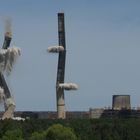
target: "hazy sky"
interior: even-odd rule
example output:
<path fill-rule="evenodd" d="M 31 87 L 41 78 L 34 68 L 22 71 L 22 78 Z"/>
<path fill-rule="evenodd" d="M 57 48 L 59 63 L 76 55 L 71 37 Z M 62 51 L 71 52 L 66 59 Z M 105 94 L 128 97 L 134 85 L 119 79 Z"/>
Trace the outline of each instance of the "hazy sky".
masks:
<path fill-rule="evenodd" d="M 48 54 L 46 51 L 49 46 L 58 44 L 57 13 L 60 12 L 65 12 L 66 39 L 67 51 L 65 82 L 73 82 L 79 85 L 79 91 L 65 91 L 65 96 L 66 110 L 87 110 L 91 107 L 93 108 L 111 106 L 112 102 L 112 94 L 127 94 L 131 95 L 131 104 L 136 107 L 140 106 L 140 0 L 59 0 L 0 0 L 0 43 L 2 46 L 3 40 L 4 28 L 3 19 L 8 16 L 12 18 L 12 23 L 13 37 L 11 46 L 15 45 L 21 48 L 22 54 L 14 68 L 10 77 L 7 78 L 7 82 L 16 101 L 16 110 L 56 110 L 56 93 L 55 88 L 57 68 L 58 56 L 57 54 Z"/>

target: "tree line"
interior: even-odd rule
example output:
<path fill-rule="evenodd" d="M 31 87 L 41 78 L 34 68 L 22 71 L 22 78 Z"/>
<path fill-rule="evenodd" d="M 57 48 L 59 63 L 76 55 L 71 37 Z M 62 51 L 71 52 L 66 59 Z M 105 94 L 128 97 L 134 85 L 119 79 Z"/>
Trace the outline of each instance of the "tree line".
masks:
<path fill-rule="evenodd" d="M 58 120 L 38 119 L 31 119 L 23 121 L 8 120 L 0 121 L 0 140 L 140 140 L 140 119 L 136 118 L 127 119 L 82 119 Z"/>

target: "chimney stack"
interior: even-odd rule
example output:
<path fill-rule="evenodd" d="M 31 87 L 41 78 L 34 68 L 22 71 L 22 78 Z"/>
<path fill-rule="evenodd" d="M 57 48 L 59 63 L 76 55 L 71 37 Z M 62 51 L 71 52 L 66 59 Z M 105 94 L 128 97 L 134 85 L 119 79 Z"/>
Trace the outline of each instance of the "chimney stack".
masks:
<path fill-rule="evenodd" d="M 61 83 L 64 83 L 65 71 L 65 67 L 66 51 L 65 36 L 65 28 L 64 17 L 64 13 L 58 13 L 58 34 L 59 42 L 59 46 L 63 46 L 64 50 L 65 51 L 60 51 L 59 54 L 58 62 L 57 73 L 56 87 L 56 91 L 57 105 L 57 110 L 58 118 L 63 119 L 65 119 L 66 115 L 65 114 L 65 108 L 64 93 L 64 89 L 59 87 L 60 82 Z"/>

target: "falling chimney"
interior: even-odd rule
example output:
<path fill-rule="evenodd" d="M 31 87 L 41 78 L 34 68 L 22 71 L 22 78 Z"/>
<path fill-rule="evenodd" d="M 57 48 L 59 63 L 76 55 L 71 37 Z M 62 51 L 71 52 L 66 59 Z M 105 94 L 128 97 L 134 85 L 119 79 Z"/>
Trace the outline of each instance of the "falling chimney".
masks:
<path fill-rule="evenodd" d="M 58 13 L 58 34 L 59 42 L 59 46 L 63 46 L 64 50 L 65 51 L 60 51 L 59 54 L 58 62 L 57 73 L 56 88 L 57 108 L 57 112 L 58 116 L 56 116 L 60 119 L 65 119 L 66 115 L 65 114 L 65 108 L 64 93 L 64 89 L 59 87 L 60 82 L 61 83 L 64 83 L 65 72 L 65 68 L 66 52 L 65 36 L 65 28 L 64 17 L 64 13 Z"/>

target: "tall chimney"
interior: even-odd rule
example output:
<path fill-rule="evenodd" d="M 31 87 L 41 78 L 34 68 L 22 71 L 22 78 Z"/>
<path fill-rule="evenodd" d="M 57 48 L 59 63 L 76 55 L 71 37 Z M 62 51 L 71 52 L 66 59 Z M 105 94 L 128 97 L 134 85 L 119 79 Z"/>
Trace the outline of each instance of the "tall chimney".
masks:
<path fill-rule="evenodd" d="M 59 54 L 58 63 L 57 74 L 56 89 L 57 106 L 57 112 L 58 116 L 56 116 L 60 119 L 65 119 L 66 115 L 65 114 L 65 108 L 64 93 L 64 89 L 59 87 L 60 82 L 61 83 L 64 83 L 65 70 L 65 66 L 66 52 L 65 36 L 65 28 L 64 17 L 64 13 L 58 13 L 58 34 L 59 42 L 59 46 L 63 46 L 64 50 L 65 51 L 60 51 Z"/>
<path fill-rule="evenodd" d="M 12 38 L 11 25 L 11 20 L 9 19 L 7 19 L 5 23 L 5 31 L 4 42 L 2 48 L 3 49 L 8 49 L 10 47 L 10 43 Z M 0 85 L 3 89 L 4 87 L 4 90 L 6 98 L 10 98 L 11 96 L 11 94 L 5 79 L 3 74 L 0 72 Z"/>
<path fill-rule="evenodd" d="M 10 45 L 10 44 L 12 37 L 11 23 L 11 18 L 6 18 L 5 21 L 5 33 L 4 42 L 2 47 L 3 49 L 7 49 Z"/>

